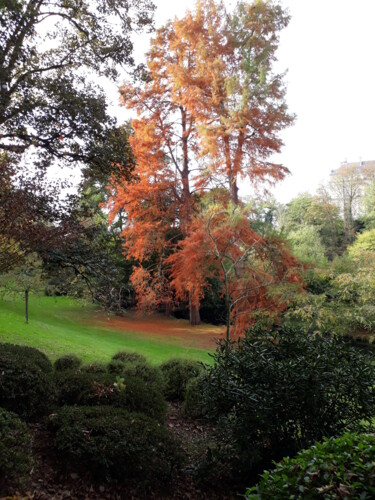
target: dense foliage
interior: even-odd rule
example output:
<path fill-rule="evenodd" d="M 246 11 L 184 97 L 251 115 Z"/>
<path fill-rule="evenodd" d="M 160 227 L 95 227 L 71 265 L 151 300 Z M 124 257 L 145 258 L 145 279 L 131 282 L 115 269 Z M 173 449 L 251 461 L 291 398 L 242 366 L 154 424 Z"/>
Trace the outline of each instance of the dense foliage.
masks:
<path fill-rule="evenodd" d="M 301 499 L 311 498 L 331 500 L 340 498 L 369 500 L 375 496 L 375 473 L 374 469 L 375 451 L 375 438 L 373 434 L 354 434 L 346 433 L 342 437 L 326 439 L 323 443 L 317 443 L 309 449 L 299 452 L 295 458 L 286 458 L 273 469 L 264 473 L 258 485 L 249 489 L 246 494 L 246 500 L 260 500 L 272 498 L 287 499 Z"/>
<path fill-rule="evenodd" d="M 152 23 L 153 5 L 147 0 L 139 2 L 97 0 L 56 2 L 45 0 L 34 2 L 24 2 L 20 0 L 5 0 L 1 5 L 0 28 L 0 42 L 2 49 L 0 56 L 0 150 L 22 153 L 31 148 L 39 154 L 35 162 L 44 165 L 56 157 L 60 163 L 82 161 L 99 172 L 107 174 L 115 161 L 118 166 L 124 166 L 123 174 L 128 173 L 130 152 L 126 144 L 126 137 L 107 112 L 107 103 L 103 91 L 89 79 L 88 73 L 105 76 L 115 80 L 120 66 L 133 65 L 131 36 L 133 32 L 151 28 Z"/>
<path fill-rule="evenodd" d="M 52 408 L 56 398 L 56 388 L 49 369 L 50 364 L 43 354 L 34 349 L 20 347 L 19 349 L 12 347 L 0 348 L 0 406 L 6 409 L 13 411 L 25 419 L 32 419 L 38 416 L 48 413 Z"/>
<path fill-rule="evenodd" d="M 12 359 L 17 358 L 21 360 L 25 360 L 34 364 L 40 368 L 43 372 L 47 373 L 51 373 L 53 370 L 52 364 L 46 355 L 38 349 L 30 347 L 23 345 L 10 344 L 6 343 L 0 343 L 0 353 L 5 355 L 8 354 Z"/>
<path fill-rule="evenodd" d="M 33 461 L 31 456 L 32 438 L 30 433 L 25 423 L 21 421 L 17 415 L 0 408 L 0 487 L 2 481 L 12 479 L 17 481 L 30 471 Z"/>
<path fill-rule="evenodd" d="M 166 404 L 160 389 L 152 385 L 148 385 L 140 378 L 130 376 L 125 378 L 111 374 L 79 372 L 63 372 L 56 375 L 59 398 L 59 405 L 81 405 L 96 406 L 101 405 L 118 407 L 127 409 L 129 411 L 141 412 L 151 417 L 161 421 L 164 419 L 166 411 Z"/>
<path fill-rule="evenodd" d="M 117 353 L 112 357 L 112 360 L 119 361 L 125 364 L 126 363 L 138 362 L 145 363 L 146 361 L 146 357 L 138 353 L 129 351 L 121 351 Z"/>
<path fill-rule="evenodd" d="M 55 432 L 55 443 L 58 454 L 60 460 L 79 469 L 87 469 L 97 478 L 112 480 L 136 479 L 144 484 L 152 480 L 153 484 L 166 481 L 170 478 L 173 466 L 178 463 L 179 458 L 177 446 L 170 433 L 157 422 L 142 414 L 136 413 L 129 413 L 122 409 L 107 407 L 64 407 L 51 417 L 51 426 Z"/>
<path fill-rule="evenodd" d="M 64 371 L 75 370 L 79 368 L 82 363 L 82 360 L 75 355 L 73 354 L 67 354 L 57 359 L 54 363 L 54 367 L 56 371 Z"/>
<path fill-rule="evenodd" d="M 246 474 L 285 456 L 289 456 L 323 438 L 340 434 L 348 429 L 356 430 L 363 424 L 371 421 L 375 408 L 375 395 L 374 391 L 375 369 L 367 355 L 348 346 L 343 340 L 333 337 L 307 334 L 297 329 L 284 329 L 276 332 L 271 331 L 258 333 L 254 331 L 237 342 L 224 342 L 220 344 L 214 358 L 215 364 L 207 373 L 203 399 L 206 413 L 216 422 L 220 422 L 221 439 L 232 448 L 232 465 L 237 474 Z"/>
<path fill-rule="evenodd" d="M 164 391 L 165 395 L 168 400 L 178 400 L 183 401 L 185 394 L 186 388 L 190 380 L 198 376 L 202 372 L 203 368 L 202 364 L 198 362 L 181 359 L 172 359 L 165 362 L 160 366 L 165 379 L 165 387 Z"/>
<path fill-rule="evenodd" d="M 146 362 L 141 362 L 123 363 L 119 361 L 111 361 L 108 366 L 108 370 L 110 373 L 114 373 L 122 377 L 126 380 L 129 378 L 137 378 L 143 381 L 148 386 L 152 386 L 161 392 L 164 392 L 165 386 L 165 381 L 161 368 L 152 366 Z"/>

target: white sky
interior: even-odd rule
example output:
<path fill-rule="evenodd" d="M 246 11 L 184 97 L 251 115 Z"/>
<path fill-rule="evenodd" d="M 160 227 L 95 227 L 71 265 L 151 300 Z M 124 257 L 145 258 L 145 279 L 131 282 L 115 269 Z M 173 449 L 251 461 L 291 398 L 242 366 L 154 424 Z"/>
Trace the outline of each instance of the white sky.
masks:
<path fill-rule="evenodd" d="M 289 25 L 282 34 L 278 57 L 278 70 L 289 69 L 286 78 L 288 90 L 287 99 L 290 111 L 297 113 L 297 122 L 283 134 L 285 145 L 277 160 L 289 168 L 292 174 L 273 191 L 278 199 L 285 203 L 302 191 L 314 191 L 319 184 L 327 180 L 332 169 L 337 168 L 342 161 L 375 160 L 375 0 L 288 0 L 282 0 L 282 4 L 288 9 L 292 17 Z M 188 0 L 154 0 L 157 7 L 155 18 L 157 28 L 175 16 L 183 16 L 186 9 L 193 6 L 193 2 Z M 140 56 L 149 46 L 144 36 L 142 41 L 137 43 L 136 56 Z M 227 1 L 228 6 L 235 3 Z"/>
<path fill-rule="evenodd" d="M 275 197 L 282 202 L 287 202 L 301 192 L 308 191 L 313 193 L 320 183 L 327 181 L 331 170 L 337 168 L 342 161 L 375 160 L 374 122 L 375 118 L 375 0 L 286 0 L 280 0 L 292 16 L 290 24 L 282 33 L 278 56 L 277 71 L 289 70 L 286 79 L 288 89 L 287 100 L 290 111 L 297 115 L 296 123 L 282 134 L 286 145 L 276 159 L 290 169 L 291 175 L 274 189 Z M 155 15 L 156 27 L 160 27 L 170 18 L 183 16 L 188 7 L 192 8 L 195 2 L 187 0 L 154 0 L 157 7 Z M 112 110 L 121 122 L 129 116 L 124 108 L 119 108 L 116 88 L 112 86 L 108 92 L 113 105 Z M 149 45 L 149 36 L 137 37 L 135 44 L 136 61 L 140 62 Z M 244 197 L 248 192 L 245 187 L 240 194 Z M 234 5 L 234 1 L 226 0 L 227 6 Z"/>

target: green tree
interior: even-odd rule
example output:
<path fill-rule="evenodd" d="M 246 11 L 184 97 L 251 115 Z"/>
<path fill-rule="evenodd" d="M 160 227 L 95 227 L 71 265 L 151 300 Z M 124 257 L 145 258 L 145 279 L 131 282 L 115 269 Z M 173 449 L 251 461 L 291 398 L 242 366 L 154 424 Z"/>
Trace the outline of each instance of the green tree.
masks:
<path fill-rule="evenodd" d="M 319 265 L 326 265 L 325 249 L 320 237 L 318 229 L 314 226 L 310 225 L 304 225 L 290 232 L 288 236 L 288 240 L 296 257 L 302 261 L 313 263 Z"/>
<path fill-rule="evenodd" d="M 152 26 L 153 5 L 150 0 L 131 1 L 123 0 L 0 0 L 0 100 L 0 150 L 21 153 L 31 148 L 38 153 L 38 162 L 45 164 L 56 158 L 65 163 L 83 162 L 101 172 L 108 171 L 114 163 L 124 167 L 124 176 L 127 171 L 127 152 L 124 148 L 124 132 L 107 113 L 104 93 L 90 81 L 93 74 L 116 79 L 120 67 L 134 65 L 131 36 L 135 32 Z"/>
<path fill-rule="evenodd" d="M 302 225 L 308 224 L 308 211 L 310 207 L 313 202 L 313 196 L 308 193 L 301 193 L 293 199 L 286 205 L 285 209 L 284 222 L 287 233 L 297 229 Z"/>
<path fill-rule="evenodd" d="M 24 295 L 25 301 L 25 316 L 26 324 L 29 324 L 29 296 L 31 292 L 40 293 L 44 287 L 44 282 L 42 274 L 42 269 L 41 262 L 38 258 L 37 254 L 28 254 L 27 256 L 21 265 L 12 269 L 12 270 L 5 274 L 0 275 L 0 291 L 2 295 Z"/>

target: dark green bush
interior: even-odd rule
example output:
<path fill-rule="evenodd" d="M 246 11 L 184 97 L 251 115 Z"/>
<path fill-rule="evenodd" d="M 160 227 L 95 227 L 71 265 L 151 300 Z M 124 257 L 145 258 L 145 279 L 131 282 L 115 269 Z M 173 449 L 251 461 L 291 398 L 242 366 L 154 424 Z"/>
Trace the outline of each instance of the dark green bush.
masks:
<path fill-rule="evenodd" d="M 28 473 L 31 468 L 33 463 L 31 454 L 32 444 L 32 437 L 25 423 L 20 420 L 17 415 L 0 408 L 0 481 L 12 479 L 16 481 L 23 478 Z"/>
<path fill-rule="evenodd" d="M 145 356 L 135 352 L 125 351 L 121 351 L 117 353 L 112 357 L 112 360 L 116 360 L 121 361 L 127 363 L 138 362 L 142 363 L 146 363 L 147 361 L 145 357 Z"/>
<path fill-rule="evenodd" d="M 198 418 L 203 417 L 209 412 L 208 408 L 204 390 L 206 386 L 206 378 L 204 374 L 202 374 L 194 378 L 189 381 L 186 387 L 185 396 L 183 407 L 183 412 L 188 416 L 192 418 Z"/>
<path fill-rule="evenodd" d="M 118 375 L 122 374 L 123 371 L 125 367 L 125 366 L 129 365 L 125 362 L 120 360 L 112 360 L 108 363 L 107 368 L 108 373 Z"/>
<path fill-rule="evenodd" d="M 123 378 L 111 374 L 93 373 L 77 372 L 56 373 L 57 386 L 59 389 L 59 405 L 87 405 L 91 406 L 104 405 L 109 405 L 126 409 L 130 411 L 142 412 L 151 417 L 160 420 L 165 419 L 166 408 L 166 404 L 161 392 L 152 386 L 147 386 L 142 379 L 134 377 Z"/>
<path fill-rule="evenodd" d="M 86 468 L 98 478 L 121 480 L 128 478 L 136 479 L 140 482 L 163 482 L 169 479 L 174 465 L 179 462 L 179 457 L 176 443 L 171 434 L 157 422 L 143 414 L 135 413 L 129 413 L 125 410 L 106 406 L 99 407 L 64 407 L 55 415 L 51 417 L 51 427 L 56 432 L 55 443 L 59 459 L 67 464 L 72 464 L 76 468 Z"/>
<path fill-rule="evenodd" d="M 107 368 L 105 364 L 103 363 L 94 362 L 87 365 L 82 366 L 80 369 L 82 372 L 91 373 L 105 373 L 107 372 Z"/>
<path fill-rule="evenodd" d="M 285 456 L 291 456 L 325 437 L 341 435 L 345 430 L 360 430 L 362 421 L 370 421 L 375 411 L 375 395 L 374 391 L 375 369 L 367 355 L 347 345 L 342 339 L 306 334 L 290 329 L 277 332 L 260 333 L 254 332 L 237 342 L 221 343 L 214 357 L 215 363 L 207 372 L 204 396 L 210 416 L 222 433 L 222 439 L 233 446 L 233 469 L 240 474 L 247 475 L 269 466 L 273 460 L 278 460 Z"/>
<path fill-rule="evenodd" d="M 10 344 L 4 343 L 0 343 L 0 354 L 6 354 L 12 358 L 25 359 L 30 363 L 32 362 L 42 370 L 46 373 L 51 373 L 53 370 L 52 364 L 46 355 L 38 349 L 27 346 Z"/>
<path fill-rule="evenodd" d="M 144 381 L 148 385 L 152 385 L 162 391 L 164 390 L 164 378 L 160 368 L 151 366 L 151 365 L 145 362 L 138 362 L 126 363 L 116 360 L 109 363 L 108 368 L 108 372 L 116 374 L 121 376 L 126 379 L 130 377 L 134 378 L 135 377 L 139 378 Z"/>
<path fill-rule="evenodd" d="M 74 370 L 78 369 L 81 365 L 83 361 L 74 354 L 69 354 L 61 357 L 55 360 L 54 367 L 56 371 L 65 371 Z"/>
<path fill-rule="evenodd" d="M 165 395 L 168 400 L 176 400 L 183 401 L 185 396 L 186 387 L 189 381 L 199 375 L 203 370 L 202 364 L 198 362 L 182 359 L 173 359 L 163 363 L 160 367 L 163 373 L 165 380 Z"/>
<path fill-rule="evenodd" d="M 40 368 L 40 364 L 36 362 L 34 356 L 27 354 L 26 356 L 12 353 L 6 350 L 1 350 L 0 355 L 0 406 L 8 410 L 13 411 L 25 419 L 32 419 L 38 416 L 48 413 L 52 408 L 56 398 L 56 390 L 51 374 Z"/>
<path fill-rule="evenodd" d="M 258 485 L 249 489 L 246 494 L 247 500 L 258 500 L 274 498 L 283 499 L 338 499 L 342 498 L 368 500 L 375 497 L 375 437 L 371 434 L 354 434 L 346 433 L 342 437 L 326 439 L 323 443 L 317 443 L 309 449 L 301 451 L 294 459 L 286 458 L 273 469 L 264 473 Z"/>

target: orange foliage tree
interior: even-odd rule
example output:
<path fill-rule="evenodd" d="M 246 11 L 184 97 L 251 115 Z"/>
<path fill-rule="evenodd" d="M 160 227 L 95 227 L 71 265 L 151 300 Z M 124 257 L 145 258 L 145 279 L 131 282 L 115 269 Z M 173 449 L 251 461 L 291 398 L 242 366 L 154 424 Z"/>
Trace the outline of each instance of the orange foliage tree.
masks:
<path fill-rule="evenodd" d="M 172 28 L 179 38 L 179 43 L 194 48 L 194 62 L 188 70 L 184 67 L 173 70 L 180 87 L 189 89 L 185 102 L 186 109 L 194 116 L 199 135 L 200 154 L 206 161 L 208 168 L 216 183 L 221 180 L 228 187 L 233 204 L 238 204 L 238 177 L 247 178 L 254 184 L 264 181 L 274 182 L 283 178 L 289 172 L 284 166 L 268 161 L 271 154 L 280 152 L 282 144 L 279 132 L 292 123 L 294 118 L 287 110 L 283 74 L 274 73 L 272 69 L 279 40 L 279 31 L 288 25 L 289 18 L 280 6 L 271 1 L 239 2 L 233 14 L 228 14 L 222 1 L 200 0 L 194 13 L 188 13 L 182 20 L 173 22 Z"/>
<path fill-rule="evenodd" d="M 220 0 L 199 0 L 194 12 L 188 12 L 183 19 L 171 21 L 159 30 L 148 54 L 147 68 L 140 83 L 124 85 L 121 90 L 122 104 L 139 115 L 132 123 L 134 132 L 130 140 L 136 164 L 135 175 L 133 181 L 114 182 L 109 205 L 112 221 L 121 209 L 127 213 L 127 222 L 123 232 L 125 240 L 124 252 L 127 258 L 136 260 L 132 281 L 140 308 L 147 309 L 163 304 L 167 311 L 176 299 L 189 301 L 191 324 L 200 323 L 199 307 L 203 291 L 202 285 L 211 274 L 201 256 L 194 267 L 194 252 L 187 250 L 184 242 L 206 241 L 209 227 L 201 222 L 199 201 L 205 191 L 219 187 L 226 187 L 222 202 L 225 209 L 230 200 L 235 206 L 239 204 L 238 179 L 245 176 L 255 184 L 259 181 L 282 179 L 287 172 L 286 168 L 268 161 L 271 154 L 279 151 L 282 143 L 278 133 L 294 120 L 286 109 L 282 76 L 271 72 L 280 30 L 287 25 L 288 17 L 276 3 L 264 0 L 258 0 L 250 4 L 240 2 L 233 13 L 228 13 Z M 256 241 L 257 235 L 248 226 L 249 246 Z M 230 317 L 235 317 L 232 306 Z M 232 253 L 240 247 L 234 245 Z"/>
<path fill-rule="evenodd" d="M 226 333 L 228 340 L 231 333 L 238 336 L 252 323 L 251 313 L 258 309 L 279 312 L 285 308 L 285 287 L 299 288 L 301 283 L 298 273 L 298 263 L 282 240 L 272 237 L 263 237 L 253 230 L 249 221 L 250 214 L 247 208 L 229 206 L 226 210 L 216 204 L 194 219 L 190 236 L 179 242 L 179 250 L 168 258 L 168 262 L 171 266 L 172 287 L 176 290 L 179 300 L 185 300 L 188 295 L 198 306 L 204 295 L 204 289 L 209 286 L 209 279 L 217 275 L 221 284 L 221 293 L 225 301 Z M 273 293 L 269 293 L 271 288 Z"/>

